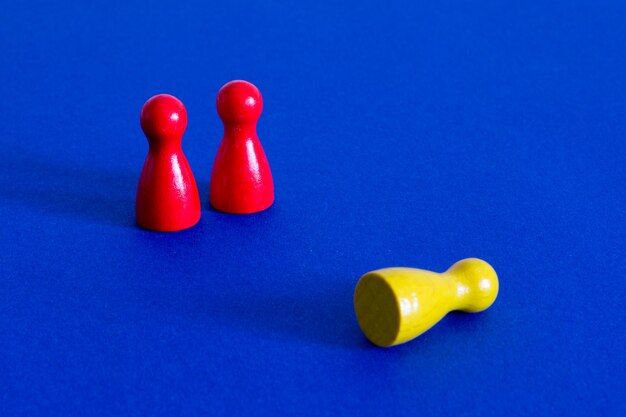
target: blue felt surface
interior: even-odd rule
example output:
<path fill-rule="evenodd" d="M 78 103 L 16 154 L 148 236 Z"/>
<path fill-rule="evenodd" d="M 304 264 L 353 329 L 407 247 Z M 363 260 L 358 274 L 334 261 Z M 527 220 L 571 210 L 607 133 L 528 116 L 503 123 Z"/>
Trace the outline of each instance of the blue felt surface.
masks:
<path fill-rule="evenodd" d="M 625 415 L 626 177 L 626 7 L 621 1 L 443 1 L 431 2 L 202 2 L 102 2 L 98 5 L 24 1 L 4 4 L 0 16 L 0 145 L 0 414 L 8 416 L 57 415 L 418 415 L 423 416 L 520 415 Z M 470 255 L 488 260 L 500 275 L 501 293 L 490 311 L 474 315 L 453 314 L 416 341 L 389 350 L 375 348 L 364 339 L 353 315 L 352 292 L 359 276 L 370 269 L 398 265 L 440 270 Z M 183 143 L 205 205 L 198 227 L 176 234 L 150 233 L 134 226 L 134 190 L 148 146 L 137 121 L 143 101 L 160 91 L 177 95 L 188 107 L 189 125 Z M 276 206 L 252 217 L 224 215 L 206 208 L 210 169 L 223 129 L 213 106 L 218 88 L 236 77 L 253 81 L 264 94 L 265 108 L 258 131 L 276 178 Z"/>

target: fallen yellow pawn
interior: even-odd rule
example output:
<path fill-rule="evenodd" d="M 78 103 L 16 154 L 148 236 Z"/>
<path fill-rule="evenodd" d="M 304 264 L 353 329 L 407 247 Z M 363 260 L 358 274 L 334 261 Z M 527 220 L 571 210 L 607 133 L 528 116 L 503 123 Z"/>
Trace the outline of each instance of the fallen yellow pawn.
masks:
<path fill-rule="evenodd" d="M 455 263 L 446 272 L 438 273 L 419 269 L 398 267 L 381 269 L 367 273 L 360 278 L 354 293 L 354 306 L 358 322 L 366 337 L 373 343 L 382 347 L 394 346 L 410 340 L 422 334 L 438 322 L 450 311 L 457 310 L 468 312 L 478 312 L 486 309 L 493 304 L 498 294 L 499 284 L 496 272 L 487 262 L 474 258 L 468 258 Z"/>

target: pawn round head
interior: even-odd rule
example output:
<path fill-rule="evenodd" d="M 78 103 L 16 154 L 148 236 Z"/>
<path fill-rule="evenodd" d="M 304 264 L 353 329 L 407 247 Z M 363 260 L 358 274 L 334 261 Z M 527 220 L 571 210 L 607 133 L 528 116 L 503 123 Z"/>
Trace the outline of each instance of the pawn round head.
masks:
<path fill-rule="evenodd" d="M 498 294 L 499 288 L 499 283 L 497 275 L 494 269 L 485 261 L 475 258 L 468 258 L 457 262 L 448 269 L 448 273 L 455 276 L 467 291 L 462 310 L 468 312 L 477 312 L 485 310 L 493 304 Z"/>
<path fill-rule="evenodd" d="M 154 96 L 147 100 L 142 109 L 140 117 L 140 121 L 142 129 L 147 137 L 152 141 L 162 142 L 180 139 L 185 131 L 187 124 L 187 115 L 186 110 L 182 102 L 175 97 L 167 94 L 160 94 Z"/>
<path fill-rule="evenodd" d="M 263 106 L 263 102 L 261 94 L 257 87 L 247 81 L 239 80 L 227 82 L 219 91 L 216 100 L 218 114 L 225 123 L 253 123 L 257 121 L 261 114 Z"/>

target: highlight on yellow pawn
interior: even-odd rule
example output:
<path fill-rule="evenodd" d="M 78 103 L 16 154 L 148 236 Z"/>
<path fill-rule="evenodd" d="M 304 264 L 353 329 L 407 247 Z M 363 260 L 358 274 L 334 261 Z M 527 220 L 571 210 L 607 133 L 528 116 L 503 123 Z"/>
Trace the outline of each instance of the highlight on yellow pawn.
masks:
<path fill-rule="evenodd" d="M 365 336 L 374 344 L 383 347 L 389 347 L 406 342 L 422 334 L 438 322 L 450 311 L 480 312 L 491 306 L 497 297 L 499 284 L 496 272 L 487 262 L 476 258 L 469 258 L 457 262 L 442 274 L 421 269 L 398 267 L 381 269 L 367 273 L 360 278 L 354 293 L 354 307 L 358 322 Z"/>

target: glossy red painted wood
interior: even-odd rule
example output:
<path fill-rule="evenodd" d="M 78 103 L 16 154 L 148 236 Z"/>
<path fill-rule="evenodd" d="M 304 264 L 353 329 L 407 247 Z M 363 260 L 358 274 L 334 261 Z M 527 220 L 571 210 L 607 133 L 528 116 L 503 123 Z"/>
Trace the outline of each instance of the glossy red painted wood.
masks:
<path fill-rule="evenodd" d="M 191 227 L 199 221 L 201 213 L 201 206 L 197 186 L 192 172 L 181 147 L 182 137 L 187 125 L 187 114 L 184 105 L 176 98 L 170 95 L 160 94 L 151 98 L 144 104 L 140 118 L 141 126 L 149 142 L 149 149 L 139 181 L 136 198 L 136 218 L 139 225 L 147 229 L 159 231 L 177 231 Z"/>
<path fill-rule="evenodd" d="M 217 210 L 229 213 L 247 214 L 265 210 L 274 203 L 274 186 L 269 164 L 256 132 L 256 124 L 262 112 L 263 102 L 260 91 L 252 84 L 246 81 L 236 80 L 225 84 L 217 94 L 217 111 L 224 124 L 224 135 L 214 162 L 210 183 L 210 203 Z"/>

